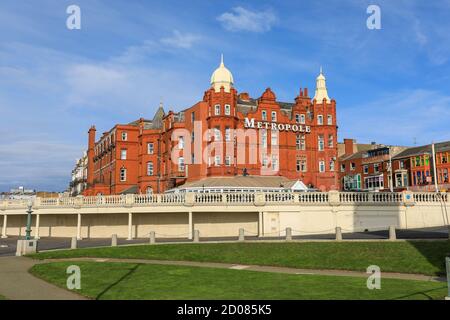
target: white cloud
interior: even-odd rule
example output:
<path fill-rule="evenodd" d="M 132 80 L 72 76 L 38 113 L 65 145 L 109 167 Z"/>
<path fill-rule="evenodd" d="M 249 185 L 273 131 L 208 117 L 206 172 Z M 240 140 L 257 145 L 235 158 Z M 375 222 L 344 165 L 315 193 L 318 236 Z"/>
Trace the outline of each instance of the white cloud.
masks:
<path fill-rule="evenodd" d="M 225 12 L 216 19 L 221 22 L 224 28 L 230 31 L 238 31 L 261 32 L 266 32 L 270 30 L 273 25 L 277 22 L 277 18 L 275 14 L 272 10 L 259 11 L 251 11 L 239 6 L 232 9 L 233 12 Z"/>
<path fill-rule="evenodd" d="M 200 36 L 188 33 L 182 33 L 177 30 L 174 30 L 172 36 L 170 37 L 164 38 L 160 40 L 161 43 L 170 47 L 188 49 L 192 47 L 195 43 L 199 41 L 201 37 Z"/>

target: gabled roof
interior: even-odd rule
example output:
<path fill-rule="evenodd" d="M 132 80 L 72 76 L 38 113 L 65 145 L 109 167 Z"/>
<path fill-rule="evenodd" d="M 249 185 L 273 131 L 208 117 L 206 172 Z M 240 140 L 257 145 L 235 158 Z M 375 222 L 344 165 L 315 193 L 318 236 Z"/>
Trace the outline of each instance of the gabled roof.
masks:
<path fill-rule="evenodd" d="M 396 155 L 393 159 L 398 159 L 421 155 L 424 154 L 431 154 L 432 150 L 432 146 L 433 145 L 430 144 L 426 145 L 415 147 L 408 148 L 405 150 Z M 450 141 L 446 141 L 444 142 L 436 143 L 435 146 L 435 152 L 437 152 L 450 151 Z"/>

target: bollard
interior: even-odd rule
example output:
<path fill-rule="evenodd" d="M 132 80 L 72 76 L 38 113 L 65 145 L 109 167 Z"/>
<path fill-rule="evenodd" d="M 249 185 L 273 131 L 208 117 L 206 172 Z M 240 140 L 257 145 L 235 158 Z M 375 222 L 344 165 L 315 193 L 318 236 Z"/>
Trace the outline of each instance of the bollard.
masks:
<path fill-rule="evenodd" d="M 389 229 L 389 240 L 393 241 L 396 240 L 396 230 L 395 226 L 390 226 Z"/>
<path fill-rule="evenodd" d="M 341 227 L 336 227 L 336 241 L 341 241 L 342 239 L 342 231 Z"/>
<path fill-rule="evenodd" d="M 194 239 L 193 241 L 198 243 L 200 240 L 200 235 L 199 230 L 194 230 Z"/>
<path fill-rule="evenodd" d="M 151 231 L 150 234 L 150 244 L 155 244 L 156 242 L 156 235 L 154 231 Z"/>
<path fill-rule="evenodd" d="M 77 237 L 72 237 L 71 240 L 71 249 L 77 249 Z"/>
<path fill-rule="evenodd" d="M 292 229 L 290 228 L 286 228 L 286 241 L 292 241 Z"/>
<path fill-rule="evenodd" d="M 116 247 L 117 245 L 117 234 L 113 234 L 112 236 L 111 245 L 112 247 Z"/>
<path fill-rule="evenodd" d="M 241 228 L 239 230 L 239 241 L 245 241 L 245 237 L 244 230 L 245 229 Z"/>

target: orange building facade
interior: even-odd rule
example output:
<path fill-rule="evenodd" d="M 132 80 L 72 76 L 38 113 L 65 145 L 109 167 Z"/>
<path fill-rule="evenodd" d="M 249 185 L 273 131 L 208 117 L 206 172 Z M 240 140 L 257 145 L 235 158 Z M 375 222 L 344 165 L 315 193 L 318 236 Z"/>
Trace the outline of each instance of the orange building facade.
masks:
<path fill-rule="evenodd" d="M 152 120 L 142 118 L 126 125 L 116 125 L 97 140 L 95 126 L 89 130 L 88 155 L 88 171 L 86 195 L 133 193 L 159 193 L 167 191 L 189 182 L 213 177 L 254 176 L 280 176 L 301 181 L 310 188 L 325 190 L 337 189 L 337 141 L 336 102 L 328 97 L 325 78 L 321 70 L 317 80 L 315 96 L 310 99 L 307 88 L 302 89 L 292 103 L 278 102 L 274 92 L 269 88 L 257 99 L 252 98 L 246 93 L 239 93 L 235 88 L 232 74 L 225 66 L 222 59 L 220 66 L 213 72 L 210 88 L 203 94 L 203 99 L 191 107 L 179 112 L 170 111 L 166 113 L 161 105 Z"/>

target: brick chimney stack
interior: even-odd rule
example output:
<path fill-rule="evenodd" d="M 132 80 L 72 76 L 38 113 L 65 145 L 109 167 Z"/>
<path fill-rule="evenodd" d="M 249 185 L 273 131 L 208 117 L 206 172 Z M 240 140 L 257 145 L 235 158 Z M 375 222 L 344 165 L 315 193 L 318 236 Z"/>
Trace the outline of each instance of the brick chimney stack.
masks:
<path fill-rule="evenodd" d="M 350 155 L 354 153 L 354 142 L 356 142 L 352 139 L 344 139 L 345 153 L 345 155 Z"/>

